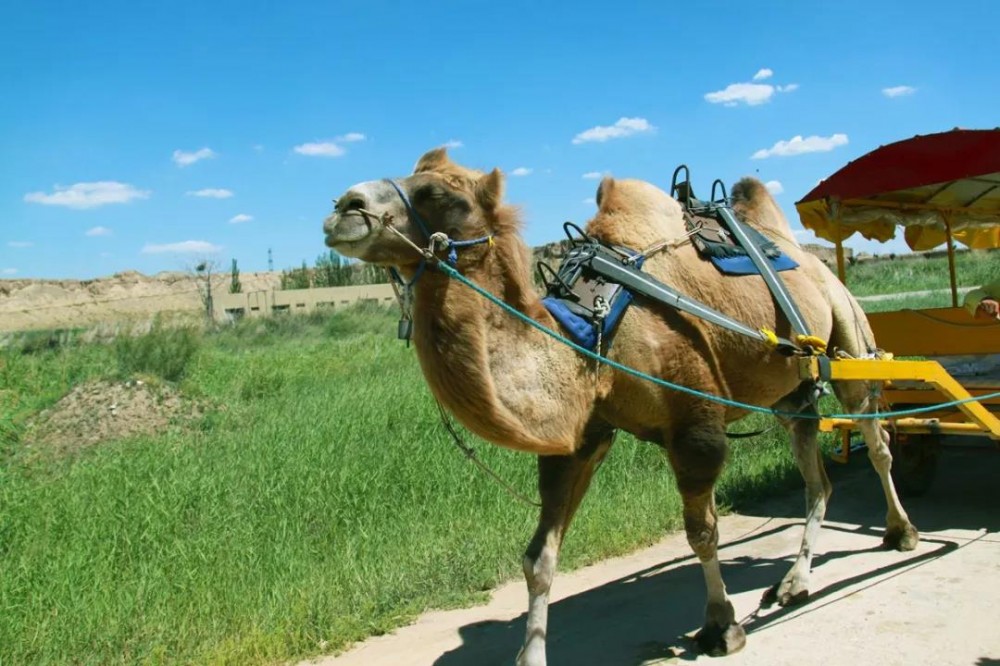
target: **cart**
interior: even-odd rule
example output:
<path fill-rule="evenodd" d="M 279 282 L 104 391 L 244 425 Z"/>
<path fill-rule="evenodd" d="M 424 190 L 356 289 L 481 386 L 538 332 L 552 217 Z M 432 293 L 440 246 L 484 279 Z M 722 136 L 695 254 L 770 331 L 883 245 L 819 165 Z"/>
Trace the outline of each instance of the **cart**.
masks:
<path fill-rule="evenodd" d="M 802 359 L 802 378 L 882 381 L 882 397 L 887 411 L 914 410 L 952 401 L 971 400 L 951 408 L 920 412 L 882 421 L 890 434 L 895 479 L 903 492 L 920 495 L 929 486 L 943 438 L 956 435 L 987 437 L 1000 444 L 1000 371 L 967 377 L 946 369 L 948 359 L 958 356 L 986 359 L 1000 352 L 1000 321 L 975 319 L 960 305 L 955 263 L 956 242 L 973 249 L 994 250 L 1000 246 L 1000 130 L 958 130 L 918 136 L 881 147 L 851 162 L 822 182 L 795 204 L 803 226 L 835 245 L 838 278 L 847 286 L 843 241 L 857 232 L 869 240 L 889 241 L 901 227 L 908 247 L 919 252 L 946 245 L 951 287 L 951 307 L 901 310 L 867 315 L 879 347 L 891 353 L 891 357 L 831 360 L 828 365 L 815 358 Z M 840 448 L 834 459 L 846 463 L 850 453 L 850 437 L 858 422 L 843 418 L 821 420 L 821 431 L 840 433 Z M 903 360 L 899 357 L 929 357 L 936 360 Z M 1000 253 L 996 272 L 1000 275 Z"/>

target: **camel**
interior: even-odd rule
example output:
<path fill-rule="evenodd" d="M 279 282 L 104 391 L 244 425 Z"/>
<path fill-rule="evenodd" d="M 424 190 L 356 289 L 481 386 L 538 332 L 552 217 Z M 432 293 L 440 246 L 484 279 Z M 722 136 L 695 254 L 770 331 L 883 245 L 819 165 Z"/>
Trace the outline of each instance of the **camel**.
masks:
<path fill-rule="evenodd" d="M 422 257 L 414 246 L 428 247 L 428 234 L 442 232 L 455 241 L 491 236 L 493 240 L 457 250 L 457 270 L 509 305 L 548 328 L 559 329 L 533 287 L 527 247 L 519 234 L 519 213 L 503 201 L 504 179 L 498 168 L 488 173 L 457 165 L 442 147 L 423 154 L 408 178 L 357 183 L 340 196 L 324 225 L 326 244 L 344 255 L 395 268 L 413 287 L 413 342 L 424 376 L 434 397 L 469 430 L 497 445 L 537 455 L 540 519 L 522 560 L 529 596 L 525 641 L 516 659 L 517 666 L 544 666 L 549 593 L 562 541 L 596 471 L 619 429 L 662 447 L 673 469 L 682 499 L 686 536 L 703 569 L 708 594 L 704 622 L 696 637 L 700 651 L 721 656 L 743 648 L 746 636 L 726 592 L 717 555 L 718 533 L 714 488 L 727 454 L 726 426 L 747 412 L 669 390 L 610 368 L 594 368 L 593 362 L 510 315 L 438 270 L 421 267 Z M 795 362 L 747 338 L 656 303 L 637 299 L 621 321 L 608 357 L 654 376 L 745 403 L 816 414 L 810 384 L 800 381 Z M 812 332 L 834 348 L 859 358 L 874 346 L 872 333 L 856 302 L 823 263 L 800 248 L 780 210 L 762 182 L 747 177 L 732 187 L 732 206 L 740 218 L 774 240 L 800 267 L 781 274 Z M 768 327 L 787 338 L 790 329 L 760 276 L 724 277 L 689 245 L 650 257 L 642 270 L 754 328 Z M 598 185 L 598 210 L 585 231 L 604 242 L 638 249 L 685 235 L 680 203 L 646 181 L 606 178 Z M 811 561 L 831 491 L 817 443 L 817 420 L 785 420 L 797 466 L 805 480 L 807 516 L 801 548 L 792 567 L 769 593 L 782 606 L 807 599 Z M 920 537 L 901 504 L 891 479 L 888 434 L 870 419 L 861 426 L 871 461 L 881 480 L 888 507 L 885 546 L 911 551 Z M 843 382 L 833 388 L 847 411 L 865 413 L 877 408 L 865 382 Z"/>

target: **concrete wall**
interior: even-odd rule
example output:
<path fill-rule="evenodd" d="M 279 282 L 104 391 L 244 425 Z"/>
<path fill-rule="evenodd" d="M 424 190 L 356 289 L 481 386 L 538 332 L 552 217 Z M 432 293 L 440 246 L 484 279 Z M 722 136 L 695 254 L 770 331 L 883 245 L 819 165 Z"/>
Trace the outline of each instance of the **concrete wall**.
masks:
<path fill-rule="evenodd" d="M 220 321 L 233 318 L 269 316 L 273 314 L 311 312 L 319 308 L 334 310 L 362 301 L 375 301 L 379 303 L 390 304 L 396 301 L 394 293 L 390 284 L 368 285 L 289 290 L 264 290 L 233 294 L 224 293 L 213 297 L 213 313 L 215 318 Z"/>

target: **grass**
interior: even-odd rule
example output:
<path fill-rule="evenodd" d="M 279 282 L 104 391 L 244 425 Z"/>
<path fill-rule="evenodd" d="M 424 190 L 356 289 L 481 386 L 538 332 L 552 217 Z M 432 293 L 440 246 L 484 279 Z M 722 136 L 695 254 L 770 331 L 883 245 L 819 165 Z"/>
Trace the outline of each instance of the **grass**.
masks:
<path fill-rule="evenodd" d="M 499 582 L 520 577 L 520 556 L 535 524 L 536 512 L 515 502 L 462 458 L 445 436 L 411 350 L 394 339 L 396 314 L 379 307 L 247 321 L 203 335 L 154 328 L 148 336 L 105 344 L 84 344 L 76 333 L 31 334 L 0 350 L 0 664 L 267 664 L 337 650 L 371 635 L 387 632 L 427 609 L 476 603 Z M 139 371 L 179 383 L 184 393 L 223 405 L 189 429 L 106 443 L 70 459 L 19 455 L 25 422 L 78 384 L 94 378 L 118 378 Z M 680 526 L 680 503 L 669 468 L 656 448 L 622 435 L 597 476 L 566 543 L 560 567 L 563 571 L 651 543 Z M 720 506 L 730 507 L 801 484 L 780 429 L 754 439 L 736 441 L 718 490 Z M 948 287 L 943 259 L 852 265 L 849 281 L 856 294 Z M 472 440 L 483 460 L 522 492 L 534 495 L 534 459 Z M 965 284 L 986 281 L 990 257 L 961 255 L 959 270 Z M 869 310 L 923 305 L 919 300 L 867 302 Z M 753 430 L 768 420 L 751 416 L 734 429 Z"/>
<path fill-rule="evenodd" d="M 869 261 L 847 266 L 847 285 L 855 296 L 891 294 L 913 291 L 950 288 L 947 257 L 920 257 L 922 258 Z M 963 252 L 956 254 L 956 273 L 959 286 L 978 286 L 995 279 L 997 263 L 1000 259 L 1000 250 Z M 942 294 L 932 305 L 950 306 L 950 296 Z"/>
<path fill-rule="evenodd" d="M 518 504 L 463 459 L 443 433 L 412 352 L 394 338 L 394 313 L 355 310 L 328 317 L 293 317 L 241 324 L 204 338 L 187 363 L 180 385 L 186 393 L 210 395 L 226 407 L 191 430 L 107 443 L 70 460 L 37 461 L 9 454 L 0 468 L 0 664 L 179 663 L 240 664 L 271 663 L 336 650 L 372 634 L 387 632 L 424 610 L 473 603 L 500 582 L 520 576 L 520 556 L 536 521 L 535 511 Z M 562 568 L 573 568 L 653 542 L 680 525 L 680 504 L 668 466 L 656 448 L 622 436 L 597 477 L 565 547 Z M 0 384 L 4 419 L 14 434 L 7 451 L 20 445 L 16 435 L 27 416 L 55 402 L 72 384 L 118 372 L 116 345 L 91 345 L 48 348 L 29 354 L 3 351 Z M 782 436 L 737 443 L 720 488 L 720 503 L 729 506 L 799 482 Z M 524 493 L 534 495 L 534 458 L 478 443 L 479 456 Z"/>

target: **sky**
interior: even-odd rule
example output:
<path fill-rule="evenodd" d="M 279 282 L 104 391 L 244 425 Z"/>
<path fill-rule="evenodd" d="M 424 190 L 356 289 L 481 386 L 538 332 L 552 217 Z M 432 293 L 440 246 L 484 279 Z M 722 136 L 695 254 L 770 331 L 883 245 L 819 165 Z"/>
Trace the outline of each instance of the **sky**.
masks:
<path fill-rule="evenodd" d="M 1000 124 L 1000 54 L 995 33 L 1000 7 L 992 2 L 925 2 L 595 3 L 382 1 L 48 2 L 6 3 L 0 22 L 0 278 L 93 278 L 131 269 L 145 273 L 183 270 L 208 257 L 226 269 L 234 258 L 242 271 L 267 270 L 270 248 L 275 270 L 310 262 L 325 251 L 321 226 L 334 198 L 356 182 L 407 174 L 424 151 L 445 144 L 459 163 L 507 173 L 507 199 L 523 209 L 526 239 L 532 246 L 558 239 L 565 220 L 585 223 L 592 215 L 599 175 L 641 178 L 667 188 L 675 165 L 690 164 L 696 191 L 705 192 L 716 177 L 730 184 L 747 174 L 767 182 L 795 229 L 801 229 L 793 204 L 827 175 L 882 144 L 952 128 L 991 128 Z M 880 253 L 906 249 L 899 238 L 883 246 L 854 238 L 847 245 Z"/>

